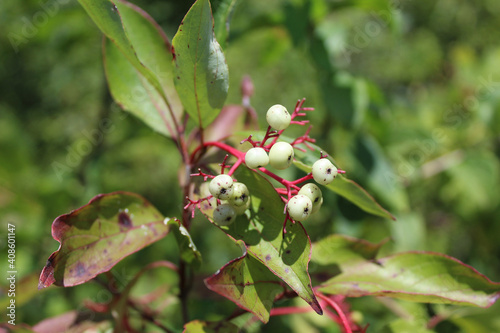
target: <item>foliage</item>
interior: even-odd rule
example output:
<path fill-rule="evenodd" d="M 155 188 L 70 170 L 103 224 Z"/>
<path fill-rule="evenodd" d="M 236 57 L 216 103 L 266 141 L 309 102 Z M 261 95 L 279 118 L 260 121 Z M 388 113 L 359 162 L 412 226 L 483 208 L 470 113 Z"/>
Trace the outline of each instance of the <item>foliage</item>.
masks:
<path fill-rule="evenodd" d="M 54 69 L 44 68 L 41 76 L 58 78 L 31 91 L 29 81 L 22 82 L 24 92 L 46 109 L 74 109 L 58 113 L 15 112 L 20 107 L 37 108 L 10 96 L 3 104 L 0 145 L 9 158 L 2 168 L 2 211 L 9 222 L 19 226 L 19 243 L 34 242 L 34 248 L 18 245 L 18 264 L 37 270 L 54 241 L 46 237 L 48 226 L 40 221 L 90 200 L 88 204 L 53 220 L 52 235 L 61 247 L 49 257 L 39 281 L 39 287 L 84 285 L 68 289 L 64 303 L 53 301 L 62 291 L 52 287 L 35 292 L 33 275 L 25 275 L 17 287 L 27 292 L 18 298 L 19 318 L 32 326 L 17 326 L 16 331 L 64 331 L 77 322 L 78 329 L 208 332 L 327 329 L 334 320 L 344 331 L 386 331 L 445 332 L 458 328 L 465 332 L 496 331 L 500 324 L 492 317 L 500 286 L 483 275 L 498 277 L 500 269 L 495 260 L 500 249 L 496 237 L 499 196 L 492 184 L 498 183 L 498 86 L 498 48 L 484 33 L 480 40 L 454 30 L 453 22 L 441 19 L 451 9 L 440 3 L 431 12 L 426 3 L 410 3 L 403 7 L 383 1 L 334 4 L 324 1 L 296 1 L 271 3 L 226 1 L 215 2 L 215 28 L 209 0 L 197 0 L 181 22 L 169 21 L 165 32 L 146 12 L 126 1 L 80 0 L 81 5 L 105 36 L 103 44 L 104 70 L 113 100 L 136 118 L 111 107 L 109 99 L 103 96 L 102 69 L 88 58 L 87 44 L 98 50 L 99 38 L 87 24 L 75 19 L 68 33 L 43 23 L 32 42 L 53 45 L 54 50 L 63 49 L 64 41 L 76 41 L 64 61 L 60 50 Z M 310 179 L 310 168 L 321 152 L 334 152 L 335 164 L 347 171 L 323 189 L 325 204 L 312 219 L 301 223 L 282 213 L 298 183 Z M 248 187 L 251 197 L 249 209 L 229 226 L 218 225 L 211 216 L 216 203 L 204 194 L 200 177 L 208 178 L 225 170 Z M 278 138 L 295 146 L 295 166 L 282 172 L 247 169 L 243 163 L 245 149 L 258 145 L 269 148 Z M 303 132 L 304 120 L 296 121 L 285 133 L 259 130 L 265 109 L 278 102 L 289 106 L 295 116 L 316 106 L 306 117 L 314 127 Z M 487 2 L 484 6 L 463 4 L 454 10 L 456 20 L 477 24 L 480 30 L 496 29 L 496 6 Z M 47 60 L 36 56 L 32 66 L 24 41 L 9 33 L 7 38 L 28 71 Z M 51 9 L 82 18 L 82 8 L 52 4 Z M 204 279 L 206 287 L 232 301 L 213 303 L 214 294 L 199 284 Z M 79 85 L 63 74 L 65 67 L 87 85 Z M 82 300 L 101 291 L 110 297 Z M 7 72 L 14 58 L 8 56 L 2 71 Z M 173 22 L 180 25 L 171 43 L 166 36 L 175 33 Z M 471 305 L 490 309 L 472 310 L 456 306 Z M 478 269 L 438 252 L 450 253 Z M 292 325 L 278 319 L 285 314 L 293 320 Z M 238 93 L 238 82 L 249 72 L 254 82 L 245 77 Z M 165 19 L 149 4 L 159 23 Z M 39 152 L 34 137 L 43 141 Z M 444 42 L 456 39 L 461 41 L 451 46 Z M 311 305 L 305 309 L 296 296 Z M 20 221 L 33 221 L 33 229 Z M 307 95 L 294 106 L 290 102 Z M 31 311 L 43 304 L 43 312 Z M 386 61 L 396 53 L 400 59 Z M 21 31 L 32 28 L 26 22 Z"/>

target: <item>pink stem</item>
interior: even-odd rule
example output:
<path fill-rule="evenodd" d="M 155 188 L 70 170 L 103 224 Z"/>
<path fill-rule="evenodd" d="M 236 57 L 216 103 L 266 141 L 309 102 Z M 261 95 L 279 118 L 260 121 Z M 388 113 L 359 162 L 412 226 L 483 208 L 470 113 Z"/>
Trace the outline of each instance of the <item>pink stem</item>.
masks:
<path fill-rule="evenodd" d="M 311 179 L 313 178 L 312 173 L 310 173 L 305 176 L 296 180 L 291 182 L 292 185 L 296 185 Z"/>
<path fill-rule="evenodd" d="M 233 165 L 229 171 L 228 174 L 230 177 L 242 163 L 243 161 L 242 159 L 238 159 Z"/>
<path fill-rule="evenodd" d="M 341 320 L 343 326 L 346 333 L 352 333 L 352 332 L 349 321 L 344 313 L 338 304 L 333 300 L 320 293 L 317 292 L 316 295 L 317 296 L 321 299 L 322 299 L 331 307 L 337 312 Z"/>

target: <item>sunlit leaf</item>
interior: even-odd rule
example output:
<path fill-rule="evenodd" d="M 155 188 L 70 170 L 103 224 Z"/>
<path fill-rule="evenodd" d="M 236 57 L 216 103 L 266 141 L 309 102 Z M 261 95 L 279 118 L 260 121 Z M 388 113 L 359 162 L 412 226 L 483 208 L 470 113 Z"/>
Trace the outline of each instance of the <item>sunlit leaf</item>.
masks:
<path fill-rule="evenodd" d="M 278 294 L 284 291 L 284 287 L 283 282 L 261 263 L 252 257 L 247 255 L 246 250 L 244 255 L 228 263 L 224 266 L 215 274 L 205 280 L 206 286 L 210 289 L 229 299 L 242 308 L 252 313 L 264 323 L 269 321 L 270 312 L 275 298 Z"/>
<path fill-rule="evenodd" d="M 239 333 L 239 328 L 233 324 L 229 322 L 209 322 L 203 321 L 195 320 L 186 324 L 184 327 L 183 333 Z"/>
<path fill-rule="evenodd" d="M 286 225 L 286 233 L 283 238 L 283 224 L 285 219 L 283 202 L 269 181 L 256 172 L 251 171 L 245 167 L 240 167 L 234 175 L 239 181 L 245 183 L 251 195 L 251 204 L 247 214 L 239 217 L 234 223 L 227 227 L 220 228 L 235 240 L 241 240 L 245 243 L 248 253 L 260 261 L 277 276 L 285 282 L 318 313 L 322 313 L 321 309 L 312 288 L 308 270 L 311 249 L 310 240 L 304 228 L 300 222 L 292 223 L 288 221 Z M 213 207 L 206 205 L 201 207 L 205 213 L 211 220 Z"/>
<path fill-rule="evenodd" d="M 115 5 L 112 1 L 87 0 L 79 0 L 89 15 L 103 33 L 116 47 L 113 57 L 109 54 L 108 67 L 117 57 L 121 62 L 114 72 L 118 75 L 112 76 L 108 75 L 113 96 L 120 105 L 137 116 L 158 132 L 170 136 L 175 136 L 175 123 L 182 111 L 178 96 L 174 88 L 173 81 L 172 55 L 169 41 L 156 23 L 144 12 L 138 8 L 122 0 L 117 0 Z M 151 99 L 145 103 L 145 108 L 141 109 L 142 100 Z M 133 81 L 119 84 L 119 79 Z M 123 77 L 119 75 L 120 70 L 124 70 Z M 153 104 L 157 108 L 152 108 L 149 104 Z M 161 123 L 154 123 L 158 118 Z M 132 104 L 130 100 L 135 100 Z M 132 74 L 135 69 L 136 73 Z"/>
<path fill-rule="evenodd" d="M 209 0 L 197 0 L 184 18 L 173 40 L 173 44 L 175 55 L 175 85 L 185 109 L 193 119 L 200 127 L 204 128 L 214 120 L 222 108 L 227 96 L 228 86 L 228 69 L 223 52 L 214 35 L 213 26 L 213 19 Z"/>
<path fill-rule="evenodd" d="M 171 44 L 161 27 L 155 22 L 151 16 L 135 5 L 122 0 L 115 1 L 122 21 L 123 27 L 128 38 L 133 47 L 136 54 L 141 63 L 152 72 L 160 84 L 170 107 L 178 120 L 183 110 L 182 104 L 175 88 L 174 79 L 174 73 L 173 54 L 171 48 Z"/>
<path fill-rule="evenodd" d="M 473 268 L 451 257 L 441 254 L 426 252 L 406 252 L 373 261 L 362 261 L 356 264 L 341 266 L 341 273 L 335 276 L 318 287 L 319 291 L 336 295 L 341 294 L 349 297 L 372 296 L 387 296 L 417 302 L 438 303 L 468 305 L 483 307 L 487 307 L 493 304 L 500 296 L 500 283 L 493 282 Z"/>
<path fill-rule="evenodd" d="M 113 43 L 107 39 L 105 40 L 104 61 L 104 65 L 106 76 L 111 93 L 114 99 L 122 108 L 131 113 L 143 121 L 154 130 L 167 136 L 172 136 L 175 131 L 173 124 L 169 119 L 167 106 L 161 96 L 142 74 L 138 72 Z"/>
<path fill-rule="evenodd" d="M 416 321 L 413 317 L 412 320 L 407 320 L 400 318 L 391 322 L 389 325 L 392 333 L 400 332 L 423 333 L 434 333 L 435 331 L 426 328 L 426 323 L 420 320 Z"/>
<path fill-rule="evenodd" d="M 148 201 L 136 194 L 124 192 L 116 192 L 96 196 L 88 204 L 69 213 L 56 218 L 52 225 L 52 237 L 60 243 L 59 249 L 50 256 L 40 276 L 39 288 L 47 287 L 53 284 L 66 287 L 81 284 L 93 278 L 99 274 L 110 270 L 114 265 L 127 256 L 164 237 L 168 231 L 167 221 Z"/>

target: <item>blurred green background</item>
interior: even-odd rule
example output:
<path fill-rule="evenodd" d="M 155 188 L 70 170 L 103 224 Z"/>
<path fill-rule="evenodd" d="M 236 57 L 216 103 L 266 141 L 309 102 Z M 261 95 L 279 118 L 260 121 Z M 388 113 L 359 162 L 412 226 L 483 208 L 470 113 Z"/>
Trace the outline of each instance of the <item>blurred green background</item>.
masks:
<path fill-rule="evenodd" d="M 298 98 L 307 97 L 306 105 L 317 109 L 308 115 L 314 127 L 311 136 L 334 157 L 338 165 L 397 217 L 397 223 L 369 215 L 334 194 L 326 194 L 324 209 L 305 226 L 313 241 L 333 231 L 376 242 L 391 237 L 383 252 L 426 250 L 449 254 L 472 266 L 495 281 L 500 281 L 500 43 L 500 2 L 495 0 L 467 1 L 426 1 L 240 0 L 232 18 L 230 35 L 225 51 L 230 73 L 229 105 L 241 103 L 239 84 L 244 75 L 250 75 L 256 90 L 251 102 L 261 117 L 270 105 L 280 103 L 291 109 Z M 167 216 L 180 216 L 184 202 L 178 190 L 177 171 L 180 160 L 172 143 L 114 105 L 107 90 L 101 58 L 102 35 L 75 0 L 22 1 L 4 0 L 0 4 L 0 212 L 2 235 L 6 234 L 7 223 L 16 224 L 18 284 L 18 321 L 32 325 L 43 319 L 73 309 L 82 309 L 82 300 L 106 301 L 95 284 L 63 289 L 55 287 L 36 293 L 36 280 L 49 255 L 59 247 L 49 232 L 54 218 L 88 202 L 95 194 L 121 190 L 140 193 L 157 206 Z M 434 328 L 438 332 L 500 332 L 499 305 L 487 310 L 417 305 L 397 301 L 397 306 L 415 315 L 411 322 L 371 299 L 353 299 L 353 308 L 362 313 L 372 332 L 426 332 L 418 319 L 437 313 L 451 316 Z M 197 277 L 202 280 L 240 252 L 222 233 L 198 216 L 191 230 L 205 261 Z M 162 259 L 176 261 L 177 251 L 172 236 L 122 261 L 114 271 L 126 281 L 146 263 Z M 150 13 L 171 38 L 193 1 L 142 1 L 132 1 Z M 193 293 L 193 318 L 222 319 L 233 311 L 235 306 L 219 297 L 213 306 L 212 294 L 199 281 Z M 339 331 L 328 319 L 311 316 L 271 319 L 268 331 Z M 147 290 L 148 284 L 166 280 L 175 294 L 175 278 L 166 273 L 152 274 L 138 290 Z M 6 236 L 1 236 L 0 247 L 6 262 Z M 178 311 L 167 307 L 164 316 L 178 317 Z M 287 135 L 300 134 L 303 128 L 290 129 Z M 264 329 L 253 323 L 247 331 Z M 222 1 L 211 1 L 215 12 Z M 6 298 L 3 291 L 0 298 L 2 307 Z M 172 324 L 181 325 L 178 318 Z"/>

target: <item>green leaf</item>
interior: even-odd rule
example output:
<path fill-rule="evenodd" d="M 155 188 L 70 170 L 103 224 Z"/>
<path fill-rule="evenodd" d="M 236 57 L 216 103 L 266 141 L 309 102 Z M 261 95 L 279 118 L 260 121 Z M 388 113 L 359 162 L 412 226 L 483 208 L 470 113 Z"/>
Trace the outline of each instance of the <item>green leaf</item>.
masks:
<path fill-rule="evenodd" d="M 151 71 L 161 86 L 169 108 L 171 108 L 175 116 L 176 120 L 180 119 L 183 109 L 182 104 L 175 88 L 174 79 L 174 69 L 172 47 L 170 42 L 161 27 L 148 14 L 138 7 L 123 0 L 119 0 L 115 2 L 122 20 L 123 27 L 128 38 L 133 47 L 137 57 L 143 65 Z"/>
<path fill-rule="evenodd" d="M 334 181 L 326 186 L 329 189 L 350 201 L 366 212 L 389 219 L 396 220 L 396 218 L 379 204 L 375 200 L 368 192 L 355 182 L 341 175 L 339 175 Z M 302 166 L 297 163 L 295 164 L 305 171 L 308 169 L 311 170 L 311 168 Z"/>
<path fill-rule="evenodd" d="M 99 274 L 110 270 L 114 265 L 127 256 L 164 237 L 168 232 L 167 220 L 148 201 L 136 194 L 124 192 L 116 192 L 96 196 L 86 205 L 67 214 L 57 217 L 52 224 L 52 237 L 60 243 L 59 249 L 50 256 L 40 276 L 39 283 L 39 289 L 55 284 L 66 287 L 81 284 L 93 278 Z"/>
<path fill-rule="evenodd" d="M 138 8 L 122 0 L 118 0 L 115 5 L 112 1 L 88 0 L 78 0 L 105 36 L 113 42 L 129 66 L 137 71 L 136 75 L 146 82 L 138 85 L 127 84 L 120 87 L 129 90 L 121 91 L 117 97 L 116 90 L 116 83 L 114 82 L 115 89 L 112 93 L 117 102 L 137 116 L 146 115 L 151 117 L 151 109 L 146 108 L 142 112 L 123 102 L 123 95 L 127 94 L 131 96 L 138 94 L 143 97 L 135 99 L 146 99 L 151 91 L 154 91 L 150 103 L 157 103 L 159 97 L 163 104 L 158 107 L 156 112 L 161 113 L 155 117 L 161 119 L 163 128 L 159 130 L 159 124 L 152 128 L 163 134 L 170 136 L 175 136 L 175 122 L 182 112 L 181 106 L 173 84 L 173 70 L 171 62 L 173 56 L 170 50 L 170 43 L 159 27 L 148 15 Z M 152 121 L 142 119 L 151 127 Z M 147 86 L 147 94 L 143 93 L 143 86 Z M 130 75 L 131 68 L 128 68 L 126 73 Z M 130 79 L 126 75 L 122 80 Z"/>
<path fill-rule="evenodd" d="M 380 248 L 385 242 L 375 244 L 364 240 L 358 239 L 343 235 L 334 234 L 326 237 L 312 244 L 312 248 L 311 263 L 327 266 L 328 265 L 341 265 L 350 264 L 375 258 Z"/>
<path fill-rule="evenodd" d="M 209 0 L 198 0 L 193 5 L 183 20 L 173 40 L 175 67 L 175 85 L 185 109 L 200 127 L 204 128 L 214 120 L 222 108 L 227 96 L 228 88 L 228 69 L 223 52 L 214 35 L 213 26 L 213 20 Z"/>
<path fill-rule="evenodd" d="M 239 328 L 235 325 L 229 322 L 209 322 L 203 321 L 195 320 L 186 324 L 184 327 L 183 333 L 239 333 Z"/>
<path fill-rule="evenodd" d="M 481 307 L 487 307 L 493 304 L 500 296 L 500 283 L 493 282 L 473 268 L 463 263 L 458 260 L 442 254 L 426 252 L 405 252 L 373 261 L 365 260 L 352 265 L 341 266 L 342 273 L 328 280 L 317 288 L 320 292 L 351 297 L 370 296 L 384 296 L 417 302 L 470 305 Z"/>
<path fill-rule="evenodd" d="M 308 273 L 308 264 L 310 259 L 311 247 L 310 240 L 304 228 L 300 222 L 293 223 L 288 221 L 286 225 L 286 233 L 283 238 L 283 224 L 285 219 L 284 210 L 284 203 L 269 181 L 256 172 L 243 166 L 238 168 L 234 175 L 239 181 L 245 183 L 250 193 L 251 201 L 250 209 L 247 211 L 248 215 L 239 216 L 234 223 L 227 227 L 220 227 L 226 234 L 236 241 L 243 240 L 249 254 L 260 261 L 272 272 L 286 283 L 318 313 L 323 313 L 312 289 L 310 277 Z M 206 205 L 201 205 L 202 211 L 212 220 L 213 207 Z"/>
<path fill-rule="evenodd" d="M 261 263 L 247 254 L 245 249 L 244 255 L 231 261 L 224 266 L 215 274 L 205 280 L 206 286 L 210 289 L 229 299 L 240 307 L 252 313 L 264 323 L 269 322 L 270 312 L 276 296 L 284 291 L 283 282 L 273 274 Z"/>
<path fill-rule="evenodd" d="M 171 219 L 167 224 L 170 228 L 170 230 L 174 235 L 178 243 L 180 251 L 180 255 L 183 261 L 191 265 L 196 269 L 200 267 L 202 260 L 201 253 L 197 249 L 193 241 L 189 232 L 182 224 L 179 220 L 175 219 Z"/>
<path fill-rule="evenodd" d="M 167 106 L 161 96 L 141 73 L 136 70 L 133 66 L 119 50 L 115 44 L 106 39 L 105 43 L 104 58 L 104 66 L 109 87 L 112 95 L 116 102 L 124 109 L 139 118 L 156 131 L 166 136 L 172 136 L 175 131 L 168 117 L 168 111 Z"/>
<path fill-rule="evenodd" d="M 214 17 L 214 30 L 216 38 L 219 42 L 222 49 L 225 49 L 226 44 L 229 34 L 229 28 L 231 19 L 238 0 L 222 0 L 219 5 Z"/>
<path fill-rule="evenodd" d="M 500 319 L 498 315 L 500 312 L 500 302 L 497 302 L 488 309 L 469 308 L 465 309 L 462 306 L 460 309 L 453 307 L 443 307 L 440 311 L 439 308 L 436 315 L 448 320 L 452 322 L 460 328 L 460 332 L 467 333 L 481 333 L 500 332 Z M 461 315 L 456 315 L 458 311 Z"/>
<path fill-rule="evenodd" d="M 389 325 L 391 332 L 398 333 L 404 332 L 419 333 L 433 333 L 436 332 L 425 327 L 427 323 L 420 320 L 410 320 L 406 320 L 402 318 L 398 318 L 390 323 Z"/>

